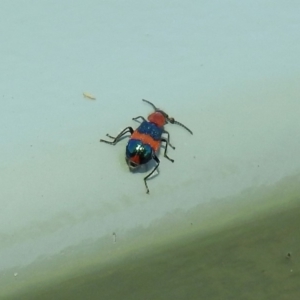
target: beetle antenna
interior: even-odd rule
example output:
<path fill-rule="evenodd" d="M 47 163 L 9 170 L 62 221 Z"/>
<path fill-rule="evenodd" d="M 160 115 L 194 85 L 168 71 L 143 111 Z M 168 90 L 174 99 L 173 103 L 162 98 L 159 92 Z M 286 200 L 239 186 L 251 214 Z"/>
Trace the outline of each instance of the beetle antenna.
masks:
<path fill-rule="evenodd" d="M 168 114 L 161 110 L 157 108 L 154 104 L 149 101 L 145 99 L 143 99 L 141 100 L 151 105 L 156 112 L 158 112 L 162 113 L 171 124 L 176 124 L 184 128 L 189 132 L 192 134 L 194 133 L 191 130 L 181 123 L 177 121 L 174 121 L 176 120 L 172 117 L 169 117 Z"/>
<path fill-rule="evenodd" d="M 176 120 L 172 117 L 168 117 L 168 121 L 172 124 L 176 124 L 184 128 L 193 135 L 193 132 L 187 127 L 181 123 L 177 121 L 174 121 Z"/>
<path fill-rule="evenodd" d="M 155 112 L 159 112 L 163 114 L 167 120 L 168 118 L 169 120 L 169 117 L 167 113 L 160 109 L 155 106 L 154 104 L 147 100 L 143 99 L 142 99 L 143 101 L 151 105 L 153 108 Z"/>
<path fill-rule="evenodd" d="M 154 104 L 147 100 L 143 99 L 141 100 L 151 105 L 155 111 L 158 111 L 159 110 Z"/>

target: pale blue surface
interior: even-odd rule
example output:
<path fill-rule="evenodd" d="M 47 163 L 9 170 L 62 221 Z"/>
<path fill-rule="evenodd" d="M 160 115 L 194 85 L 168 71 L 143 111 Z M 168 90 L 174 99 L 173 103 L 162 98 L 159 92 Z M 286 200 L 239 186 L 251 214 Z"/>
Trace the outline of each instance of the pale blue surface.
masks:
<path fill-rule="evenodd" d="M 300 3 L 296 1 L 164 1 L 160 3 L 135 1 L 70 1 L 62 3 L 51 1 L 1 1 L 0 95 L 1 99 L 0 120 L 1 151 L 0 212 L 0 271 L 29 264 L 42 255 L 51 256 L 70 246 L 75 246 L 86 238 L 96 239 L 120 231 L 126 237 L 126 230 L 141 226 L 146 226 L 176 209 L 189 209 L 198 204 L 212 199 L 234 194 L 246 188 L 265 183 L 272 183 L 299 170 L 299 103 Z M 130 118 L 140 115 L 147 116 L 152 109 L 140 100 L 149 99 L 194 131 L 193 137 L 179 127 L 168 125 L 176 151 L 170 150 L 169 155 L 176 160 L 173 164 L 161 157 L 161 174 L 149 182 L 150 195 L 146 195 L 142 180 L 144 174 L 130 174 L 124 160 L 125 140 L 113 148 L 98 142 L 108 132 L 113 135 L 127 126 L 137 126 Z M 88 92 L 96 96 L 96 101 L 83 99 L 82 92 Z"/>

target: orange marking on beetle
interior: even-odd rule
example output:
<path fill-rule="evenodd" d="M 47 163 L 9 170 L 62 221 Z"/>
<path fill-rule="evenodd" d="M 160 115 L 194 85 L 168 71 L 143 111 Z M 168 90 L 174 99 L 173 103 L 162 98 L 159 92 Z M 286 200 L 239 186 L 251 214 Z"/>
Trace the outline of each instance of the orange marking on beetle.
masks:
<path fill-rule="evenodd" d="M 136 155 L 132 157 L 131 156 L 130 161 L 131 161 L 139 165 L 140 163 L 140 157 L 137 155 Z"/>
<path fill-rule="evenodd" d="M 155 112 L 153 113 L 148 116 L 148 120 L 153 123 L 155 124 L 159 127 L 163 127 L 166 123 L 166 117 L 160 112 Z"/>
<path fill-rule="evenodd" d="M 149 144 L 154 151 L 157 152 L 160 146 L 161 142 L 160 140 L 154 140 L 151 136 L 146 134 L 142 134 L 140 133 L 136 130 L 137 131 L 134 131 L 130 138 L 132 139 L 136 139 L 142 141 L 142 143 L 147 144 Z"/>

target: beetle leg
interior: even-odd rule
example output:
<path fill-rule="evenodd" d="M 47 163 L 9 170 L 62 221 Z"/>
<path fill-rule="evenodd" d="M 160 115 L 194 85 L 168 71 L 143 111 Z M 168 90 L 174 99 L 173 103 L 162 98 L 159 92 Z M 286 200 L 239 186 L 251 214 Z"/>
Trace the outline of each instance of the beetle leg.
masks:
<path fill-rule="evenodd" d="M 108 134 L 106 134 L 106 136 L 112 139 L 115 139 L 117 137 L 114 137 Z"/>
<path fill-rule="evenodd" d="M 135 120 L 135 121 L 139 119 L 142 119 L 143 121 L 147 121 L 144 117 L 140 116 L 136 117 L 131 119 L 134 120 Z"/>
<path fill-rule="evenodd" d="M 131 133 L 131 135 L 134 131 L 132 127 L 127 127 L 121 131 L 117 136 L 118 137 L 113 137 L 108 134 L 106 135 L 109 137 L 115 140 L 111 141 L 107 141 L 102 139 L 100 139 L 100 142 L 104 142 L 109 144 L 114 145 L 119 141 L 121 137 L 127 133 Z"/>
<path fill-rule="evenodd" d="M 154 161 L 155 160 L 157 164 L 153 169 L 144 179 L 144 181 L 146 189 L 146 193 L 149 194 L 149 189 L 146 181 L 157 169 L 160 163 L 160 162 L 158 158 L 155 154 L 154 152 L 153 157 Z"/>
<path fill-rule="evenodd" d="M 164 157 L 165 157 L 172 162 L 174 162 L 174 160 L 168 157 L 167 152 L 167 150 L 169 143 L 166 139 L 162 138 L 161 141 L 161 142 L 165 142 L 166 144 L 164 151 Z"/>
<path fill-rule="evenodd" d="M 175 150 L 175 148 L 170 142 L 170 135 L 168 131 L 164 130 L 163 133 L 166 133 L 168 137 L 167 138 L 168 146 L 169 144 L 171 148 Z"/>

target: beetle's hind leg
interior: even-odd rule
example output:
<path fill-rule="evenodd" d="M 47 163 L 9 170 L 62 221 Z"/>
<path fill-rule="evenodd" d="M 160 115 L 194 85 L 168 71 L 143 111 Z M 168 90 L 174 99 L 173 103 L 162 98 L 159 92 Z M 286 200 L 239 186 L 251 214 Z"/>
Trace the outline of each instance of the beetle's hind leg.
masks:
<path fill-rule="evenodd" d="M 104 142 L 112 145 L 115 145 L 121 138 L 123 136 L 127 133 L 131 133 L 131 135 L 134 131 L 132 127 L 127 127 L 121 131 L 117 136 L 118 137 L 114 137 L 108 134 L 105 136 L 107 136 L 112 139 L 114 140 L 112 141 L 108 141 L 101 139 L 100 138 L 100 142 Z"/>
<path fill-rule="evenodd" d="M 144 182 L 146 189 L 146 193 L 149 194 L 149 189 L 147 183 L 147 179 L 156 171 L 159 166 L 160 162 L 158 158 L 154 153 L 152 158 L 156 161 L 157 164 L 149 174 L 145 177 L 144 178 Z"/>

